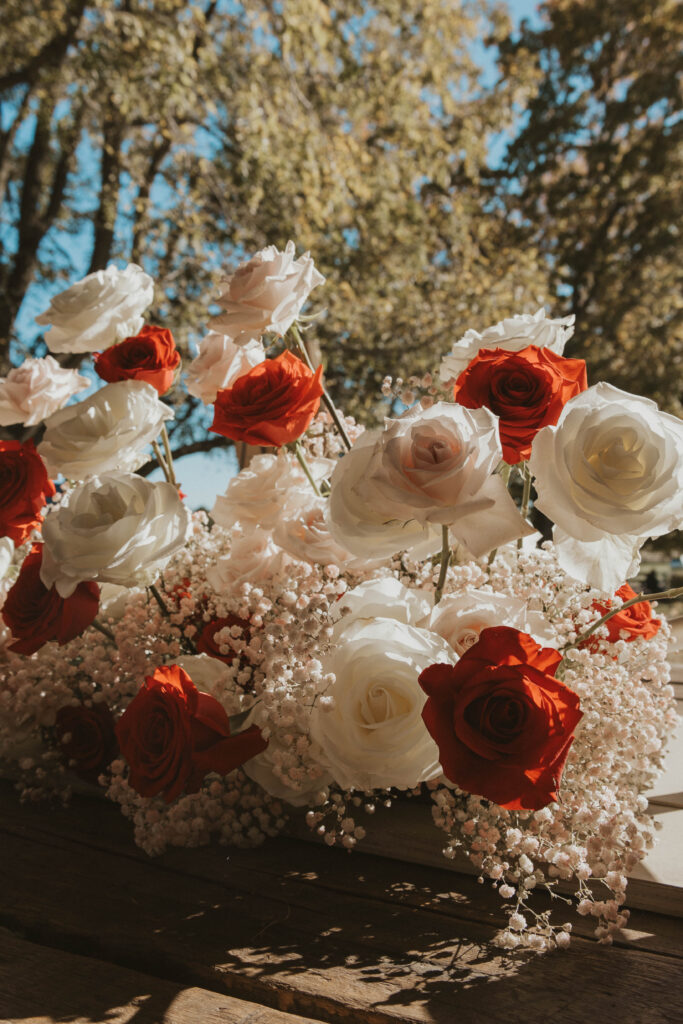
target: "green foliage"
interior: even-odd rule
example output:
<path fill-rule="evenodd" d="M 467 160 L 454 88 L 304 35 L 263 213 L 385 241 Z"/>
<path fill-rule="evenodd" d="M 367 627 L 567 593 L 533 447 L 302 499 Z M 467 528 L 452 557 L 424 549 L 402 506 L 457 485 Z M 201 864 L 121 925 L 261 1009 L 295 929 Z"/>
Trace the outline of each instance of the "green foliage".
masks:
<path fill-rule="evenodd" d="M 577 310 L 577 342 L 599 375 L 677 406 L 675 372 L 681 358 L 680 243 L 675 214 L 681 212 L 680 133 L 674 86 L 680 51 L 681 10 L 674 2 L 559 0 L 546 6 L 547 28 L 514 39 L 505 9 L 482 0 L 285 0 L 277 5 L 268 0 L 6 0 L 0 35 L 0 95 L 6 108 L 0 138 L 0 197 L 7 230 L 0 232 L 0 338 L 11 339 L 17 356 L 36 343 L 18 333 L 17 318 L 28 293 L 60 287 L 116 258 L 140 262 L 158 281 L 152 320 L 170 326 L 184 351 L 203 334 L 220 276 L 266 243 L 309 249 L 330 284 L 315 291 L 310 309 L 326 308 L 307 336 L 319 344 L 331 389 L 347 410 L 369 419 L 382 413 L 378 387 L 386 373 L 405 376 L 429 370 L 467 327 L 482 328 L 509 314 L 534 311 L 543 301 L 558 315 L 562 303 Z M 175 444 L 200 444 L 207 436 L 195 403 L 184 403 L 174 424 Z M 500 81 L 484 86 L 472 44 L 483 39 L 502 48 Z M 492 139 L 502 131 L 517 132 L 504 168 L 496 174 L 487 166 Z M 0 343 L 0 375 L 9 367 L 9 347 Z"/>
<path fill-rule="evenodd" d="M 465 327 L 484 325 L 516 310 L 533 308 L 546 291 L 534 250 L 517 246 L 518 229 L 490 204 L 490 191 L 478 183 L 491 134 L 512 123 L 515 105 L 526 92 L 534 73 L 515 74 L 495 88 L 482 88 L 470 43 L 492 27 L 480 2 L 458 4 L 448 0 L 344 0 L 331 6 L 319 0 L 288 0 L 277 8 L 266 0 L 245 4 L 128 0 L 59 0 L 32 5 L 13 0 L 2 27 L 5 74 L 0 85 L 16 112 L 3 149 L 7 210 L 17 228 L 18 246 L 7 245 L 0 261 L 0 334 L 9 337 L 29 285 L 73 280 L 74 270 L 63 251 L 69 233 L 80 241 L 84 222 L 95 225 L 89 271 L 119 257 L 141 262 L 158 280 L 156 319 L 171 326 L 182 345 L 201 335 L 220 274 L 263 245 L 294 239 L 299 249 L 310 249 L 330 284 L 314 296 L 328 310 L 312 331 L 321 347 L 331 385 L 351 412 L 377 412 L 382 376 L 429 369 Z M 497 12 L 494 30 L 503 34 L 510 24 Z M 32 141 L 25 134 L 37 122 Z"/>
<path fill-rule="evenodd" d="M 683 218 L 683 124 L 680 95 L 683 66 L 683 6 L 675 0 L 555 0 L 541 8 L 547 23 L 541 31 L 528 30 L 503 46 L 502 73 L 508 76 L 522 63 L 534 63 L 543 71 L 529 104 L 526 124 L 510 149 L 504 184 L 515 188 L 504 194 L 507 209 L 522 212 L 529 242 L 543 254 L 550 269 L 552 289 L 577 316 L 577 335 L 568 354 L 586 357 L 591 380 L 605 379 L 625 389 L 648 395 L 677 415 L 683 411 L 681 384 L 683 369 L 683 258 L 680 224 Z"/>

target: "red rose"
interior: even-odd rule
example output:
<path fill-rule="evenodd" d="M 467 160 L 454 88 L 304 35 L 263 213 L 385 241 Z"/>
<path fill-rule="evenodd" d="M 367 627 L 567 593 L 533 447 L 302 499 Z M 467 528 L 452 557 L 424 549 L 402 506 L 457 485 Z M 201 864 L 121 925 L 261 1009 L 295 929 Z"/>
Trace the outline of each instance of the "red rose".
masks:
<path fill-rule="evenodd" d="M 577 695 L 553 675 L 562 657 L 557 651 L 540 647 L 530 636 L 505 626 L 484 628 L 479 639 L 454 666 L 436 663 L 423 671 L 418 680 L 428 697 L 422 713 L 425 724 L 438 746 L 443 773 L 462 790 L 479 795 L 507 809 L 538 809 L 556 799 L 560 778 L 573 737 L 574 730 L 582 716 Z"/>
<path fill-rule="evenodd" d="M 96 783 L 99 776 L 115 757 L 118 749 L 116 740 L 114 719 L 106 703 L 98 702 L 89 707 L 83 704 L 76 706 L 64 706 L 57 712 L 55 724 L 58 742 L 68 766 L 78 775 L 87 781 Z"/>
<path fill-rule="evenodd" d="M 186 672 L 177 665 L 158 667 L 152 676 L 146 678 L 141 689 L 117 723 L 116 732 L 122 754 L 130 765 L 129 783 L 141 796 L 152 797 L 162 793 L 166 802 L 170 803 L 184 791 L 190 793 L 198 790 L 205 775 L 212 771 L 224 776 L 266 748 L 269 742 L 263 739 L 259 728 L 255 726 L 231 736 L 228 716 L 218 701 L 208 694 L 199 692 Z"/>
<path fill-rule="evenodd" d="M 650 603 L 646 601 L 641 601 L 622 611 L 618 612 L 604 624 L 608 630 L 608 641 L 613 643 L 621 639 L 631 642 L 638 637 L 649 639 L 656 635 L 661 625 L 661 620 L 652 617 L 652 608 Z M 625 602 L 638 595 L 627 582 L 616 591 L 616 596 L 621 598 Z M 601 616 L 607 613 L 613 605 L 609 600 L 604 606 L 595 601 L 592 606 Z M 598 640 L 594 637 L 590 637 L 583 641 L 585 645 L 594 648 L 598 647 Z M 621 638 L 622 631 L 628 632 L 628 636 Z"/>
<path fill-rule="evenodd" d="M 227 654 L 223 654 L 220 649 L 220 645 L 214 639 L 216 633 L 228 627 L 239 627 L 242 634 L 241 638 L 249 640 L 249 622 L 231 613 L 226 617 L 212 620 L 205 625 L 196 643 L 197 652 L 206 654 L 219 660 L 229 665 L 234 661 L 237 652 L 233 650 Z"/>
<path fill-rule="evenodd" d="M 323 390 L 321 382 L 322 366 L 314 373 L 300 360 L 288 350 L 274 359 L 267 359 L 236 380 L 232 387 L 218 391 L 211 430 L 233 440 L 266 447 L 281 446 L 297 439 L 305 432 L 318 410 Z"/>
<path fill-rule="evenodd" d="M 110 383 L 130 379 L 148 383 L 154 387 L 161 396 L 173 385 L 181 359 L 170 330 L 150 325 L 142 328 L 138 335 L 129 337 L 94 356 L 95 368 L 100 378 Z"/>
<path fill-rule="evenodd" d="M 533 438 L 542 427 L 556 423 L 566 402 L 588 387 L 584 360 L 563 358 L 546 348 L 530 346 L 518 352 L 509 352 L 498 349 L 481 349 L 454 384 L 454 398 L 460 404 L 468 408 L 486 407 L 500 418 L 499 428 L 504 460 L 511 465 L 530 457 Z"/>
<path fill-rule="evenodd" d="M 42 523 L 43 517 L 40 513 L 48 498 L 57 493 L 54 484 L 49 480 L 45 466 L 32 441 L 23 442 L 11 441 L 0 441 L 0 536 L 8 536 L 18 545 L 23 543 L 34 529 Z"/>
<path fill-rule="evenodd" d="M 48 589 L 41 583 L 40 572 L 42 561 L 43 545 L 35 544 L 24 561 L 17 579 L 9 591 L 2 609 L 2 618 L 11 631 L 14 641 L 8 649 L 26 655 L 32 654 L 48 641 L 55 641 L 62 646 L 84 632 L 98 614 L 100 588 L 97 584 L 89 581 L 79 583 L 72 595 L 67 598 L 60 597 L 54 586 Z"/>

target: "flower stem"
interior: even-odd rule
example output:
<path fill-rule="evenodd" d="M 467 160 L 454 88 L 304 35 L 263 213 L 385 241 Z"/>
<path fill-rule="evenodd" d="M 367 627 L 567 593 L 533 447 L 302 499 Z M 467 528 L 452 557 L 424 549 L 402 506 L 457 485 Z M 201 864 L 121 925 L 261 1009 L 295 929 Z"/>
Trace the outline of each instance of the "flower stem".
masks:
<path fill-rule="evenodd" d="M 526 462 L 521 462 L 521 471 L 523 478 L 523 489 L 521 507 L 521 515 L 525 520 L 528 514 L 530 501 L 532 477 Z M 523 546 L 523 538 L 519 537 L 517 541 L 517 549 L 521 550 Z"/>
<path fill-rule="evenodd" d="M 294 452 L 303 470 L 315 493 L 318 497 L 322 497 L 321 492 L 313 476 L 306 460 L 303 447 L 298 439 L 294 444 Z"/>
<path fill-rule="evenodd" d="M 148 588 L 155 599 L 164 617 L 170 618 L 170 613 L 161 596 L 158 590 L 154 584 L 150 584 Z"/>
<path fill-rule="evenodd" d="M 169 470 L 157 441 L 153 440 L 151 443 L 158 463 L 163 472 L 167 482 L 171 482 L 171 478 Z"/>
<path fill-rule="evenodd" d="M 96 619 L 91 622 L 91 626 L 97 630 L 113 643 L 116 644 L 116 639 L 112 631 L 110 630 Z"/>
<path fill-rule="evenodd" d="M 562 648 L 563 652 L 579 646 L 583 642 L 612 617 L 630 606 L 646 601 L 652 601 L 672 599 L 683 596 L 683 586 L 665 591 L 648 594 L 637 595 L 633 598 L 629 599 L 619 606 L 611 609 L 598 620 L 590 627 L 578 636 L 576 640 Z"/>
<path fill-rule="evenodd" d="M 167 429 L 165 424 L 163 424 L 161 430 L 161 435 L 165 453 L 168 470 L 168 479 L 173 485 L 177 487 L 177 483 L 174 471 L 173 461 Z"/>
<path fill-rule="evenodd" d="M 148 589 L 155 599 L 164 617 L 170 620 L 170 613 L 160 593 L 155 585 L 151 584 Z M 196 647 L 192 640 L 185 636 L 181 632 L 178 640 L 181 648 L 186 654 L 193 655 L 197 653 Z"/>
<path fill-rule="evenodd" d="M 532 477 L 526 462 L 522 462 L 523 488 L 521 510 L 521 514 L 524 519 L 528 515 L 531 491 Z"/>
<path fill-rule="evenodd" d="M 351 449 L 352 445 L 342 421 L 336 408 L 324 385 L 322 385 L 322 398 L 331 416 L 334 423 L 347 450 Z M 297 325 L 294 323 L 291 329 L 300 351 L 307 365 L 311 371 L 316 372 L 314 368 L 302 337 Z"/>
<path fill-rule="evenodd" d="M 442 546 L 440 572 L 438 581 L 434 596 L 434 604 L 437 605 L 441 599 L 446 579 L 447 572 L 451 557 L 451 551 L 449 541 L 449 529 L 447 525 L 442 525 Z"/>

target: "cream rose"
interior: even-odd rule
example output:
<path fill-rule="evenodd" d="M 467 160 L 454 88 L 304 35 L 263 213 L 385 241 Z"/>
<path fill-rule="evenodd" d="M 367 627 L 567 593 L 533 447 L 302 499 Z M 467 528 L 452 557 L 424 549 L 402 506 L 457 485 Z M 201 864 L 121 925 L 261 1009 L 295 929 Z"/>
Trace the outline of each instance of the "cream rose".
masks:
<path fill-rule="evenodd" d="M 64 368 L 50 355 L 40 358 L 28 358 L 18 367 L 11 370 L 5 378 L 0 378 L 0 427 L 20 423 L 27 427 L 35 426 L 64 406 L 71 397 L 89 386 L 90 381 L 75 370 Z"/>
<path fill-rule="evenodd" d="M 280 547 L 295 558 L 311 564 L 345 566 L 349 563 L 355 564 L 358 560 L 346 549 L 336 542 L 330 533 L 326 517 L 327 503 L 325 499 L 313 496 L 298 507 L 290 510 L 280 519 L 275 528 L 273 538 Z"/>
<path fill-rule="evenodd" d="M 601 382 L 566 403 L 557 425 L 543 428 L 535 438 L 529 466 L 536 479 L 536 506 L 556 523 L 554 534 L 560 565 L 572 576 L 612 594 L 637 566 L 639 549 L 645 538 L 660 536 L 683 526 L 683 421 L 659 411 L 654 401 L 627 393 Z"/>
<path fill-rule="evenodd" d="M 389 619 L 356 620 L 340 632 L 336 645 L 324 659 L 324 670 L 335 674 L 335 681 L 327 692 L 334 702 L 332 709 L 321 708 L 319 701 L 311 713 L 311 738 L 319 744 L 335 781 L 344 789 L 412 788 L 441 774 L 438 750 L 422 720 L 421 714 L 426 698 L 418 683 L 418 676 L 428 665 L 439 662 L 454 663 L 454 653 L 438 635 Z"/>
<path fill-rule="evenodd" d="M 422 626 L 428 618 L 434 596 L 416 588 L 407 588 L 392 575 L 364 582 L 346 592 L 331 610 L 333 618 L 340 621 L 339 628 L 345 628 L 357 619 L 391 618 L 408 625 Z"/>
<path fill-rule="evenodd" d="M 231 387 L 235 380 L 266 359 L 265 349 L 259 339 L 250 338 L 238 346 L 230 336 L 211 332 L 200 342 L 198 356 L 188 365 L 186 382 L 188 392 L 197 397 L 205 404 L 215 403 L 218 390 Z"/>
<path fill-rule="evenodd" d="M 504 625 L 514 628 L 531 636 L 544 647 L 557 647 L 557 640 L 549 625 L 540 612 L 529 609 L 524 601 L 509 595 L 475 588 L 464 592 L 445 596 L 420 625 L 437 633 L 447 641 L 459 657 L 478 641 L 480 633 L 484 628 Z"/>
<path fill-rule="evenodd" d="M 340 545 L 360 558 L 375 559 L 390 556 L 401 550 L 409 550 L 415 558 L 424 558 L 438 550 L 441 543 L 441 532 L 432 525 L 419 523 L 407 516 L 398 519 L 386 514 L 384 504 L 366 500 L 362 494 L 362 484 L 382 431 L 365 431 L 338 463 L 332 476 L 327 516 L 330 532 Z"/>
<path fill-rule="evenodd" d="M 116 584 L 127 587 L 147 586 L 154 582 L 171 557 L 184 546 L 190 531 L 191 519 L 174 486 L 164 482 L 154 483 L 131 473 L 109 473 L 89 480 L 72 491 L 61 506 L 48 514 L 43 525 L 44 548 L 40 579 L 47 588 L 55 585 L 60 596 L 69 598 L 80 581 L 92 580 Z"/>
<path fill-rule="evenodd" d="M 60 472 L 70 479 L 81 480 L 88 476 L 116 470 L 135 470 L 146 460 L 142 450 L 157 437 L 165 421 L 174 417 L 173 411 L 161 401 L 155 388 L 144 382 L 127 380 L 106 385 L 88 398 L 53 414 L 46 422 L 46 429 L 38 450 L 46 464 L 50 476 Z"/>
<path fill-rule="evenodd" d="M 506 351 L 517 352 L 531 345 L 548 348 L 557 354 L 562 355 L 566 343 L 574 332 L 574 315 L 559 319 L 548 319 L 542 307 L 533 315 L 524 314 L 505 319 L 480 333 L 470 328 L 463 337 L 454 343 L 450 353 L 443 358 L 440 369 L 440 376 L 443 383 L 450 384 L 455 380 L 482 348 L 499 348 Z"/>
<path fill-rule="evenodd" d="M 210 320 L 209 327 L 230 335 L 238 345 L 269 330 L 283 336 L 298 316 L 311 291 L 326 280 L 315 267 L 309 252 L 295 260 L 295 244 L 289 240 L 283 253 L 274 246 L 266 247 L 224 280 L 225 289 L 217 300 L 224 312 Z"/>
<path fill-rule="evenodd" d="M 0 581 L 4 580 L 8 574 L 13 562 L 14 550 L 15 550 L 13 541 L 8 537 L 0 537 Z"/>
<path fill-rule="evenodd" d="M 123 338 L 137 334 L 143 325 L 142 314 L 153 302 L 153 280 L 138 266 L 130 263 L 121 271 L 111 263 L 107 268 L 90 274 L 53 298 L 47 310 L 36 318 L 37 324 L 50 326 L 44 338 L 49 351 L 81 353 L 104 350 Z"/>
<path fill-rule="evenodd" d="M 494 473 L 502 458 L 497 419 L 488 409 L 466 409 L 456 404 L 438 403 L 426 410 L 412 409 L 397 420 L 387 420 L 387 425 L 377 438 L 363 476 L 355 484 L 357 493 L 368 505 L 381 511 L 384 518 L 400 522 L 411 520 L 427 525 L 447 525 L 455 539 L 477 556 L 511 540 L 533 531 L 520 515 L 502 479 Z"/>
<path fill-rule="evenodd" d="M 220 558 L 215 565 L 207 571 L 207 580 L 218 593 L 225 593 L 246 582 L 256 584 L 268 580 L 282 572 L 291 561 L 287 555 L 274 542 L 269 532 L 259 528 L 252 528 L 245 534 L 234 539 L 229 555 Z"/>
<path fill-rule="evenodd" d="M 218 659 L 205 654 L 185 655 L 174 658 L 175 663 L 181 666 L 190 676 L 192 680 L 199 690 L 211 695 L 220 701 L 229 715 L 234 715 L 242 711 L 232 672 L 225 663 Z"/>
<path fill-rule="evenodd" d="M 276 454 L 269 453 L 254 456 L 246 467 L 230 481 L 224 495 L 218 496 L 211 512 L 212 517 L 221 526 L 229 528 L 238 522 L 245 526 L 257 525 L 267 529 L 273 529 L 286 513 L 305 503 L 312 491 L 311 485 L 295 457 L 283 451 Z M 314 478 L 319 482 L 331 473 L 334 463 L 327 459 L 313 459 L 309 467 Z"/>

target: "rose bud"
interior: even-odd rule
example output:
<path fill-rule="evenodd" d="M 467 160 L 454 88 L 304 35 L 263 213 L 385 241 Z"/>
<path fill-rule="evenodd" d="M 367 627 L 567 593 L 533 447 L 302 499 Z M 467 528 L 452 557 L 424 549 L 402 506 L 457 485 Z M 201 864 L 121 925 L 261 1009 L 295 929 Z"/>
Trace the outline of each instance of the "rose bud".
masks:
<path fill-rule="evenodd" d="M 32 440 L 22 443 L 18 441 L 0 441 L 0 536 L 7 536 L 17 545 L 22 544 L 43 521 L 42 509 L 48 498 L 55 495 L 57 489 L 48 477 L 45 465 Z"/>
<path fill-rule="evenodd" d="M 5 623 L 11 631 L 14 641 L 8 648 L 14 652 L 26 655 L 32 654 L 48 641 L 54 641 L 62 645 L 81 635 L 98 614 L 100 588 L 93 582 L 80 582 L 69 598 L 60 597 L 55 587 L 46 588 L 40 578 L 44 545 L 34 545 L 22 565 L 18 578 L 8 592 L 1 614 Z"/>
<path fill-rule="evenodd" d="M 542 427 L 557 423 L 563 408 L 568 400 L 587 388 L 585 361 L 578 359 L 567 359 L 547 349 L 530 346 L 518 352 L 508 352 L 498 349 L 481 349 L 465 370 L 459 376 L 454 386 L 454 398 L 459 404 L 472 409 L 486 407 L 499 417 L 499 430 L 504 460 L 511 465 L 529 458 L 534 437 Z"/>
<path fill-rule="evenodd" d="M 557 798 L 561 775 L 574 735 L 574 731 L 582 716 L 578 695 L 553 675 L 563 656 L 556 650 L 542 647 L 528 635 L 506 626 L 484 628 L 477 643 L 465 652 L 455 666 L 434 663 L 422 672 L 418 681 L 428 697 L 421 716 L 437 745 L 444 775 L 463 790 L 483 797 L 507 809 L 540 809 Z"/>
<path fill-rule="evenodd" d="M 272 447 L 282 446 L 299 438 L 306 430 L 317 413 L 323 391 L 321 380 L 322 366 L 314 373 L 300 360 L 288 350 L 274 359 L 267 359 L 237 379 L 231 388 L 219 390 L 215 404 L 212 431 L 236 441 L 243 441 L 248 444 Z"/>
<path fill-rule="evenodd" d="M 100 378 L 110 383 L 126 380 L 138 380 L 152 385 L 160 395 L 165 394 L 174 383 L 181 361 L 180 353 L 176 350 L 174 338 L 170 330 L 156 326 L 149 325 L 142 328 L 137 335 L 126 338 L 121 342 L 94 356 L 95 368 Z"/>
<path fill-rule="evenodd" d="M 117 723 L 116 732 L 122 754 L 130 765 L 129 784 L 140 796 L 151 797 L 162 794 L 166 803 L 170 803 L 184 792 L 197 792 L 205 775 L 212 771 L 225 776 L 268 746 L 258 727 L 253 726 L 238 734 L 231 736 L 229 719 L 222 705 L 213 697 L 198 690 L 187 673 L 178 665 L 158 667 L 145 681 L 142 687 Z"/>

